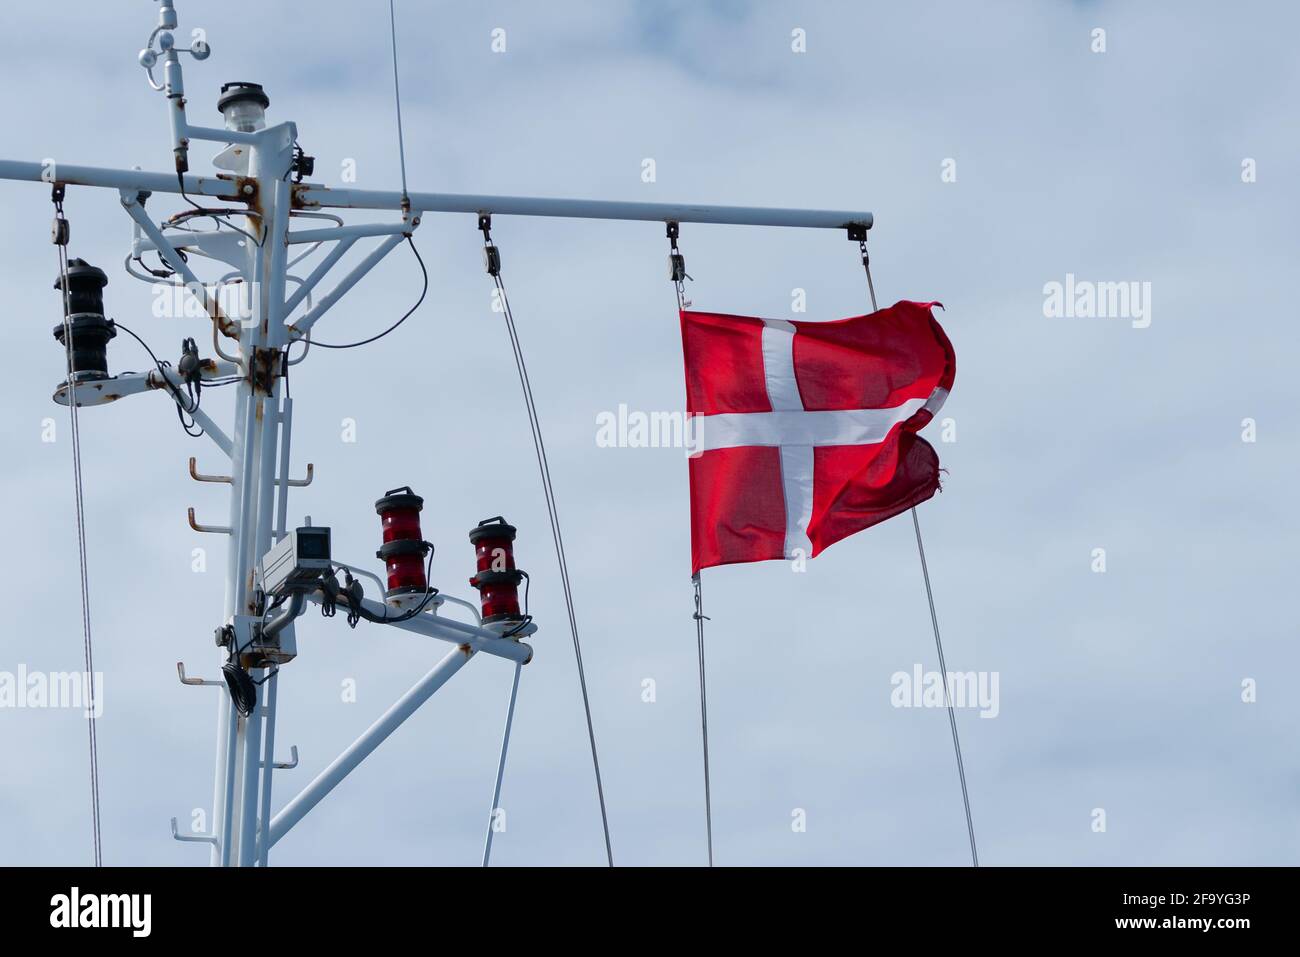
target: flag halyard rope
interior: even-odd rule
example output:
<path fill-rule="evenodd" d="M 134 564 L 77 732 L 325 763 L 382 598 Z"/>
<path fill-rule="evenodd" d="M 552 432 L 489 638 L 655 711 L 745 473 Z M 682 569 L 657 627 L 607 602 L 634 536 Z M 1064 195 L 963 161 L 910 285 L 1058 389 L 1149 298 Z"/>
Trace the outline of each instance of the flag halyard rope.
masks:
<path fill-rule="evenodd" d="M 916 507 L 912 506 L 911 512 L 939 662 L 940 672 L 944 690 L 944 698 L 951 729 L 967 827 L 973 866 L 979 868 L 977 847 L 963 758 L 953 704 L 949 687 L 948 676 L 932 589 Z M 849 239 L 858 242 L 861 259 L 866 276 L 873 311 L 879 311 L 870 266 L 865 227 L 857 226 L 849 228 Z"/>
<path fill-rule="evenodd" d="M 402 188 L 402 198 L 401 203 L 403 214 L 410 214 L 410 203 L 407 188 L 407 181 L 400 93 L 396 31 L 395 22 L 395 0 L 389 0 L 390 12 L 390 27 L 396 120 L 399 151 L 399 160 Z"/>
<path fill-rule="evenodd" d="M 613 866 L 612 844 L 585 671 L 567 561 L 548 460 L 532 389 L 511 308 L 501 274 L 499 249 L 490 237 L 491 216 L 483 213 L 479 218 L 479 228 L 483 233 L 486 270 L 494 282 L 504 316 L 529 419 L 536 457 L 544 493 L 574 650 L 594 771 L 608 865 Z"/>
<path fill-rule="evenodd" d="M 911 512 L 939 662 L 940 672 L 944 690 L 944 698 L 952 735 L 972 858 L 972 865 L 978 869 L 979 864 L 977 847 L 963 758 L 953 704 L 949 688 L 948 675 L 931 584 L 916 507 L 912 506 Z M 873 312 L 878 310 L 867 247 L 865 228 L 860 227 L 850 231 L 849 238 L 858 241 L 862 263 L 866 275 Z"/>
<path fill-rule="evenodd" d="M 88 696 L 87 709 L 93 854 L 94 867 L 102 867 L 102 840 L 96 713 L 92 632 L 89 602 L 89 581 L 78 407 L 77 400 L 67 247 L 69 227 L 63 212 L 64 185 L 56 183 L 51 191 L 55 211 L 53 242 L 57 248 L 64 305 L 63 331 L 66 357 L 67 387 L 72 448 L 75 512 L 78 545 L 85 681 Z"/>
<path fill-rule="evenodd" d="M 700 697 L 702 743 L 708 865 L 713 867 L 713 845 L 711 807 L 711 787 L 708 736 L 708 720 L 704 631 L 704 621 L 709 620 L 702 612 L 702 597 L 700 573 L 696 572 L 692 577 L 694 592 L 694 612 L 693 617 L 696 623 Z"/>
<path fill-rule="evenodd" d="M 979 868 L 978 853 L 963 758 L 953 704 L 949 688 L 948 675 L 924 549 L 916 508 L 912 507 L 911 511 L 935 639 L 941 677 L 944 689 L 944 695 L 953 741 L 968 832 L 973 867 Z"/>
<path fill-rule="evenodd" d="M 694 592 L 694 618 L 697 634 L 697 661 L 700 690 L 701 731 L 706 821 L 706 841 L 708 866 L 712 868 L 714 861 L 711 804 L 711 779 L 708 740 L 708 721 L 704 621 L 709 620 L 702 612 L 702 593 L 700 572 L 696 570 L 691 579 Z M 685 295 L 684 281 L 692 279 L 686 272 L 685 259 L 679 248 L 680 226 L 675 222 L 667 222 L 666 235 L 669 241 L 669 267 L 670 279 L 673 283 L 680 312 L 684 312 L 690 304 Z"/>

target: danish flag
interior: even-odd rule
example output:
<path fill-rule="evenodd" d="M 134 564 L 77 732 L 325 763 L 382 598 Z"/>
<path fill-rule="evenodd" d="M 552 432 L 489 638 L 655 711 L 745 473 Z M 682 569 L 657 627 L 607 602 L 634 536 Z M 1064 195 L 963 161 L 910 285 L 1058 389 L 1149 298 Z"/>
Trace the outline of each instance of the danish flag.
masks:
<path fill-rule="evenodd" d="M 948 338 L 931 312 L 935 303 L 901 302 L 875 313 L 831 322 L 786 321 L 689 311 L 681 311 L 689 432 L 693 437 L 690 477 L 693 571 L 716 565 L 786 558 L 813 557 L 833 543 L 928 500 L 939 487 L 939 463 L 934 449 L 916 434 L 943 405 L 955 378 L 955 356 Z"/>

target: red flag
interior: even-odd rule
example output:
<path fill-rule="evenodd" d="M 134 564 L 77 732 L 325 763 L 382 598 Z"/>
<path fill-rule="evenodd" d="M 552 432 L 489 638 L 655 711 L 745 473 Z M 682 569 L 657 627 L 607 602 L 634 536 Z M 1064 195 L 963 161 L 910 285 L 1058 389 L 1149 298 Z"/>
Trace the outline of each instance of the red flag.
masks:
<path fill-rule="evenodd" d="M 928 303 L 902 302 L 871 314 L 830 322 L 789 321 L 681 311 L 688 414 L 694 444 L 690 468 L 693 571 L 715 565 L 816 555 L 841 538 L 885 520 L 931 497 L 939 486 L 937 454 L 916 432 L 941 408 L 955 377 L 955 355 Z"/>

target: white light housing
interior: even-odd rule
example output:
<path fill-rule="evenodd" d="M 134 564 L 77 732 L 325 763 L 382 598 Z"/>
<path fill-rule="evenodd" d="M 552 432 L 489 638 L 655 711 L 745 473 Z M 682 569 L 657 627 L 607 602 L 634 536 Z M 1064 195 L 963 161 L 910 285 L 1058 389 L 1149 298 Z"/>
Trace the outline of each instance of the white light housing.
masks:
<path fill-rule="evenodd" d="M 223 116 L 226 129 L 246 133 L 255 132 L 265 127 L 265 111 L 269 104 L 269 99 L 260 84 L 245 82 L 232 82 L 223 84 L 218 102 L 218 107 Z M 215 157 L 213 163 L 218 168 L 245 175 L 249 172 L 249 145 L 242 143 L 232 143 Z"/>
<path fill-rule="evenodd" d="M 218 107 L 224 118 L 226 129 L 242 132 L 253 132 L 265 128 L 265 111 L 269 104 L 269 99 L 260 84 L 243 82 L 233 82 L 222 85 Z"/>

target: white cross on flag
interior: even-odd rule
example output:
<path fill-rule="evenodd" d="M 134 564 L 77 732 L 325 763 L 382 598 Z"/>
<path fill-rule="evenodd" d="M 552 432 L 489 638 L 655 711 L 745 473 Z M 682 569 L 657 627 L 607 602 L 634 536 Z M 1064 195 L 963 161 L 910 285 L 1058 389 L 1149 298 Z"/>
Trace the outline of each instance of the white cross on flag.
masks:
<path fill-rule="evenodd" d="M 936 451 L 915 433 L 939 410 L 955 379 L 955 352 L 927 303 L 903 301 L 872 314 L 830 322 L 786 321 L 688 311 L 681 311 L 688 414 L 695 443 L 690 468 L 693 571 L 716 565 L 785 558 L 813 557 L 838 540 L 898 514 L 931 497 L 940 485 Z"/>

